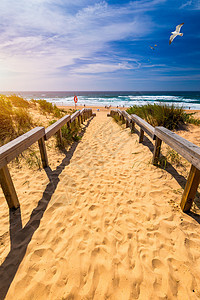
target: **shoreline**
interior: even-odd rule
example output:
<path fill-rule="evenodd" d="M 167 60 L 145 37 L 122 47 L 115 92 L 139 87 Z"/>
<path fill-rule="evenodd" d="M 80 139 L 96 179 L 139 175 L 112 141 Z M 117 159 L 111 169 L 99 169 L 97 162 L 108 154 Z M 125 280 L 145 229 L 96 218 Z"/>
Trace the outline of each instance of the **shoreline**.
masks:
<path fill-rule="evenodd" d="M 93 106 L 91 105 L 85 106 L 81 105 L 77 105 L 76 108 L 76 109 L 80 109 L 80 110 L 84 108 L 84 107 L 87 108 L 92 108 L 92 109 L 97 111 L 98 108 L 100 112 L 101 111 L 108 111 L 109 113 L 110 109 L 114 109 L 119 108 L 117 109 L 125 110 L 131 107 L 124 107 L 118 106 L 120 107 L 114 106 L 110 106 L 112 107 L 105 108 L 105 106 L 95 106 L 97 105 Z M 73 105 L 65 105 L 67 106 L 60 105 L 62 106 L 58 105 L 55 105 L 60 109 L 75 109 L 75 106 Z M 190 113 L 199 113 L 199 118 L 200 116 L 200 110 L 196 110 L 190 109 L 191 110 L 185 109 L 184 110 L 185 112 Z"/>
<path fill-rule="evenodd" d="M 90 108 L 94 111 L 96 112 L 98 110 L 102 112 L 102 111 L 106 112 L 105 111 L 109 112 L 111 110 L 109 109 L 114 109 L 119 108 L 117 109 L 125 110 L 129 108 L 130 107 L 119 107 L 113 106 L 106 108 L 104 107 L 106 106 L 89 106 L 77 105 L 76 108 L 77 109 L 79 110 L 80 108 L 80 110 L 84 108 Z M 58 105 L 56 106 L 60 109 L 65 109 L 63 110 L 70 109 L 75 109 L 75 106 L 58 106 Z"/>

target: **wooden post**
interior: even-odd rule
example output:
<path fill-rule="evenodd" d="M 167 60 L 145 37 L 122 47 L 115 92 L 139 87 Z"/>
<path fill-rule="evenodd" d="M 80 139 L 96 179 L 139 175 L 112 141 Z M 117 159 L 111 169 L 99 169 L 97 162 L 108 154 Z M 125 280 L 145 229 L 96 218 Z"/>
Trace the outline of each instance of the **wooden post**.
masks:
<path fill-rule="evenodd" d="M 144 133 L 143 129 L 140 128 L 139 142 L 140 143 L 144 142 L 143 141 Z"/>
<path fill-rule="evenodd" d="M 78 119 L 78 125 L 81 126 L 81 116 L 79 114 Z"/>
<path fill-rule="evenodd" d="M 62 143 L 62 133 L 61 128 L 60 128 L 57 133 L 57 135 L 58 141 L 61 146 Z"/>
<path fill-rule="evenodd" d="M 130 127 L 129 126 L 129 122 L 130 121 L 126 120 L 126 128 Z"/>
<path fill-rule="evenodd" d="M 158 162 L 158 160 L 160 153 L 161 148 L 162 140 L 157 137 L 156 137 L 154 149 L 153 158 L 153 163 L 155 166 Z"/>
<path fill-rule="evenodd" d="M 46 148 L 44 140 L 44 137 L 42 137 L 42 138 L 38 140 L 38 143 L 40 151 L 41 157 L 43 168 L 49 167 L 48 166 L 48 159 L 47 155 Z"/>
<path fill-rule="evenodd" d="M 12 181 L 12 179 L 9 172 L 7 165 L 0 169 L 0 183 L 4 194 L 9 207 L 10 208 L 16 208 L 20 206 L 18 198 L 15 190 L 14 185 Z"/>
<path fill-rule="evenodd" d="M 68 123 L 67 121 L 67 126 L 69 130 L 70 128 L 70 120 Z"/>
<path fill-rule="evenodd" d="M 73 130 L 74 129 L 75 121 L 72 121 L 70 124 L 70 128 Z"/>
<path fill-rule="evenodd" d="M 189 211 L 191 207 L 197 191 L 198 186 L 200 182 L 200 170 L 199 170 L 195 167 L 192 164 L 191 166 L 190 172 L 185 186 L 185 188 L 182 197 L 182 198 L 180 206 L 184 213 L 185 212 Z"/>
<path fill-rule="evenodd" d="M 132 119 L 131 124 L 131 133 L 134 133 L 135 125 L 135 121 L 134 123 Z"/>

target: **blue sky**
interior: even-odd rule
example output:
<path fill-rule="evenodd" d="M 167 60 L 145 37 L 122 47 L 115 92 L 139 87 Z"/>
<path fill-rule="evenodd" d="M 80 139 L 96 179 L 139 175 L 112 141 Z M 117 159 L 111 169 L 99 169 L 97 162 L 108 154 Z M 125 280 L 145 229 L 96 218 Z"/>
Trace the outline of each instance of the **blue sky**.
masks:
<path fill-rule="evenodd" d="M 33 91 L 41 90 L 45 91 L 100 90 L 122 90 L 126 91 L 163 90 L 200 90 L 200 0 L 158 0 L 120 1 L 112 0 L 108 1 L 84 0 L 0 0 L 0 91 Z M 176 26 L 184 21 L 182 29 L 183 37 L 176 37 L 170 46 L 169 43 L 169 36 Z M 150 49 L 156 44 L 155 50 Z"/>

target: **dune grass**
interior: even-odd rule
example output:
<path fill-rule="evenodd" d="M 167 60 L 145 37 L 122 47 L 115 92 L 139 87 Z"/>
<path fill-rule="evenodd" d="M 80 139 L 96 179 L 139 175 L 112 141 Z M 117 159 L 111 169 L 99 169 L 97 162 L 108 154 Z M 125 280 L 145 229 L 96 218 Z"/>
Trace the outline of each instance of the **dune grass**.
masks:
<path fill-rule="evenodd" d="M 62 117 L 66 114 L 71 114 L 75 112 L 75 110 L 71 109 L 67 111 L 60 109 L 45 100 L 34 100 L 28 101 L 22 98 L 15 95 L 10 96 L 0 95 L 0 146 L 5 144 L 28 131 L 37 126 L 44 126 L 44 122 L 46 124 L 45 127 L 52 124 Z M 35 168 L 40 169 L 42 165 L 39 151 L 37 143 L 30 147 L 17 157 L 15 159 L 13 162 L 17 168 L 22 168 L 22 163 L 25 163 L 31 169 Z M 68 146 L 75 141 L 79 141 L 81 137 L 79 135 L 80 127 L 77 121 L 76 121 L 71 124 L 69 129 L 66 124 L 62 128 L 63 143 L 59 146 L 59 140 L 56 134 L 56 144 L 53 140 L 53 147 L 57 146 L 58 147 L 63 149 L 64 147 Z M 40 117 L 37 124 L 33 119 L 35 113 L 38 119 L 38 112 Z M 51 120 L 49 123 L 49 119 Z M 47 145 L 48 148 L 48 142 Z"/>
<path fill-rule="evenodd" d="M 145 120 L 150 124 L 155 127 L 156 126 L 163 126 L 168 129 L 171 130 L 179 129 L 183 129 L 186 124 L 191 123 L 196 125 L 200 125 L 200 120 L 195 118 L 194 117 L 194 113 L 187 113 L 182 109 L 184 108 L 175 107 L 174 105 L 158 104 L 146 104 L 148 105 L 138 106 L 133 106 L 126 111 L 130 114 L 135 114 Z"/>
<path fill-rule="evenodd" d="M 36 100 L 32 99 L 31 102 L 36 104 L 38 103 L 40 109 L 43 114 L 51 114 L 55 117 L 57 118 L 61 118 L 64 114 L 65 113 L 64 110 L 59 109 L 57 106 L 52 104 L 53 103 L 47 102 L 48 101 L 42 99 L 40 100 Z"/>
<path fill-rule="evenodd" d="M 0 145 L 2 145 L 6 143 L 31 129 L 33 125 L 33 121 L 27 109 L 27 101 L 15 96 L 10 96 L 8 97 L 4 96 L 0 96 Z"/>
<path fill-rule="evenodd" d="M 16 95 L 9 95 L 11 96 L 6 96 L 6 99 L 11 102 L 12 105 L 16 107 L 24 108 L 28 108 L 29 106 L 29 102 L 21 97 Z"/>
<path fill-rule="evenodd" d="M 117 124 L 118 123 L 120 125 L 124 124 L 125 122 L 124 123 L 123 119 L 121 119 L 118 113 L 116 114 L 115 115 L 114 113 L 113 118 Z"/>
<path fill-rule="evenodd" d="M 73 109 L 66 111 L 60 109 L 55 105 L 44 100 L 34 100 L 28 101 L 20 97 L 15 95 L 9 96 L 0 95 L 0 146 L 6 143 L 23 134 L 36 126 L 40 125 L 43 126 L 41 120 L 41 124 L 36 124 L 33 120 L 30 113 L 30 109 L 34 107 L 38 111 L 43 115 L 47 116 L 51 118 L 50 124 L 54 123 L 58 119 L 62 117 L 66 114 L 71 114 L 75 112 Z M 70 143 L 70 142 L 78 139 L 78 135 L 79 127 L 77 123 L 73 122 L 70 129 L 66 126 L 63 126 L 62 131 L 63 137 L 66 141 Z"/>

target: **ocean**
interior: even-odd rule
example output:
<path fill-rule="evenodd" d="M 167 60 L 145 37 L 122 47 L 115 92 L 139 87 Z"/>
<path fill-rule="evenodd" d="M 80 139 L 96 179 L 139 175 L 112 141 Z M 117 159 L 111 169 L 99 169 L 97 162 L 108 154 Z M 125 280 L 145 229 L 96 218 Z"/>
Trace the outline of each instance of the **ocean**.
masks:
<path fill-rule="evenodd" d="M 78 105 L 93 106 L 110 106 L 129 107 L 135 105 L 140 105 L 157 103 L 161 103 L 170 105 L 173 104 L 176 106 L 181 107 L 185 109 L 189 109 L 200 110 L 200 91 L 194 92 L 196 91 L 172 92 L 168 91 L 166 92 L 162 92 L 158 91 L 154 92 L 133 92 L 127 91 L 109 92 L 105 91 L 89 92 L 63 92 L 57 91 L 59 92 L 15 92 L 15 94 L 20 95 L 28 100 L 33 99 L 44 99 L 57 105 L 74 105 L 74 95 L 78 96 Z M 10 94 L 7 91 L 6 94 Z"/>

